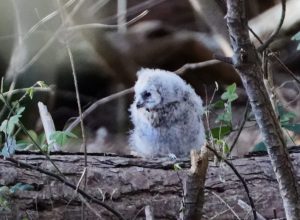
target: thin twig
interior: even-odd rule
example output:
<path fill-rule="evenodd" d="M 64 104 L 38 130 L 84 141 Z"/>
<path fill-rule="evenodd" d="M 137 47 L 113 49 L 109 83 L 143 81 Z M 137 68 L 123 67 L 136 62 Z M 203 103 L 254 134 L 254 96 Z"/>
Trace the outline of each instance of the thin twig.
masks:
<path fill-rule="evenodd" d="M 49 171 L 43 169 L 39 167 L 17 160 L 13 158 L 6 158 L 6 160 L 11 162 L 15 164 L 17 167 L 26 168 L 33 170 L 35 170 L 41 173 L 45 174 L 54 178 L 63 183 L 67 186 L 75 190 L 84 197 L 93 202 L 105 208 L 120 219 L 123 220 L 125 220 L 125 218 L 117 211 L 108 205 L 104 203 L 80 189 L 77 189 L 77 186 L 69 182 L 65 179 L 58 175 Z"/>
<path fill-rule="evenodd" d="M 45 43 L 43 47 L 39 49 L 35 55 L 30 59 L 28 63 L 27 63 L 18 70 L 19 74 L 21 72 L 23 72 L 33 65 L 41 56 L 52 44 L 58 37 L 61 33 L 61 32 L 64 27 L 62 24 L 53 34 L 51 38 Z M 79 10 L 81 6 L 84 2 L 86 0 L 79 0 L 79 2 L 75 5 L 73 9 L 68 16 L 73 17 L 75 13 Z"/>
<path fill-rule="evenodd" d="M 278 34 L 283 24 L 285 18 L 286 6 L 286 0 L 281 0 L 282 9 L 281 14 L 280 20 L 278 24 L 276 29 L 275 30 L 271 35 L 268 40 L 261 45 L 257 50 L 259 51 L 257 52 L 263 52 L 273 41 Z"/>
<path fill-rule="evenodd" d="M 215 59 L 228 64 L 233 65 L 233 62 L 231 57 L 226 57 L 222 55 L 216 54 L 214 54 L 214 57 Z"/>
<path fill-rule="evenodd" d="M 85 168 L 87 165 L 87 148 L 86 141 L 85 130 L 83 120 L 81 104 L 80 99 L 78 84 L 75 68 L 74 60 L 73 55 L 69 46 L 68 42 L 66 42 L 66 46 L 70 60 L 71 67 L 72 71 L 73 78 L 75 89 L 76 97 L 78 108 L 79 116 L 80 120 L 80 124 L 84 149 L 85 157 Z"/>
<path fill-rule="evenodd" d="M 90 205 L 88 201 L 86 201 L 86 199 L 80 194 L 78 195 L 79 199 L 83 202 L 81 203 L 84 203 L 87 208 L 91 210 L 90 211 L 94 213 L 99 219 L 103 219 L 103 217 Z"/>
<path fill-rule="evenodd" d="M 23 40 L 25 40 L 29 38 L 32 34 L 33 33 L 43 24 L 44 24 L 53 18 L 57 15 L 58 15 L 58 10 L 56 10 L 47 15 L 43 18 L 41 19 L 34 25 L 29 29 L 27 33 L 24 34 Z M 71 6 L 75 1 L 76 0 L 70 0 L 64 4 L 63 7 L 63 8 L 67 8 Z"/>
<path fill-rule="evenodd" d="M 181 75 L 190 70 L 198 69 L 213 65 L 221 63 L 221 61 L 213 59 L 212 60 L 208 60 L 196 63 L 189 63 L 182 66 L 182 67 L 175 71 L 178 75 Z"/>
<path fill-rule="evenodd" d="M 215 88 L 211 97 L 210 101 L 208 103 L 208 97 L 207 88 L 205 85 L 205 98 L 206 108 L 205 115 L 207 127 L 208 127 L 209 135 L 210 144 L 214 147 L 214 139 L 212 134 L 211 129 L 209 118 L 210 118 L 210 113 L 211 105 L 214 99 L 216 93 L 219 89 L 218 83 L 216 81 L 215 83 Z"/>
<path fill-rule="evenodd" d="M 119 92 L 118 92 L 106 97 L 99 100 L 94 103 L 82 113 L 82 117 L 83 119 L 98 107 L 101 105 L 105 104 L 116 99 L 128 94 L 132 93 L 133 91 L 133 87 L 130 88 Z M 71 131 L 77 126 L 80 121 L 80 118 L 77 117 L 65 130 L 67 131 Z"/>
<path fill-rule="evenodd" d="M 250 103 L 248 99 L 246 105 L 244 112 L 243 117 L 243 118 L 241 122 L 236 136 L 235 137 L 235 138 L 229 150 L 229 153 L 226 155 L 229 156 L 236 144 L 239 138 L 242 131 L 247 120 L 249 108 L 249 103 Z"/>
<path fill-rule="evenodd" d="M 132 220 L 136 220 L 138 216 L 145 208 L 145 206 L 143 206 L 143 207 L 139 209 Z"/>
<path fill-rule="evenodd" d="M 99 28 L 103 29 L 104 28 L 111 29 L 115 29 L 120 27 L 120 25 L 113 25 L 97 23 L 91 23 L 87 24 L 79 25 L 72 26 L 67 28 L 68 31 L 80 30 L 87 29 Z M 146 15 L 147 15 L 149 11 L 147 10 L 145 10 L 137 16 L 132 19 L 131 20 L 127 22 L 122 24 L 121 26 L 126 26 L 132 24 L 136 22 L 142 18 Z"/>
<path fill-rule="evenodd" d="M 29 88 L 24 88 L 20 89 L 14 89 L 14 90 L 2 93 L 3 97 L 5 97 L 10 95 L 14 95 L 20 93 L 25 93 L 27 92 Z M 31 88 L 33 91 L 34 92 L 49 92 L 53 89 L 52 87 L 46 88 L 31 87 Z"/>
<path fill-rule="evenodd" d="M 267 49 L 268 58 L 270 56 L 274 57 L 277 61 L 283 68 L 284 70 L 292 76 L 292 78 L 300 84 L 300 81 L 294 73 L 283 63 L 280 59 L 271 49 Z M 262 44 L 259 48 L 261 48 L 264 44 L 263 42 L 257 34 L 248 26 L 248 28 L 251 34 Z M 285 10 L 285 6 L 286 0 L 281 0 L 282 4 L 282 10 L 286 11 Z M 281 20 L 285 18 L 281 16 Z M 286 13 L 282 11 L 282 15 L 284 13 Z M 277 30 L 279 26 L 280 25 L 278 25 Z"/>
<path fill-rule="evenodd" d="M 300 81 L 294 73 L 283 63 L 277 55 L 274 55 L 276 54 L 272 52 L 272 53 L 267 54 L 269 55 L 276 59 L 276 60 L 282 67 L 285 71 L 291 75 L 294 80 L 300 84 Z"/>
<path fill-rule="evenodd" d="M 21 36 L 22 30 L 21 26 L 20 11 L 17 5 L 16 0 L 12 0 L 14 10 L 15 14 L 15 19 L 17 36 L 17 40 L 14 41 L 14 46 L 12 56 L 10 57 L 9 68 L 7 69 L 6 76 L 7 74 L 12 72 L 13 76 L 12 77 L 12 81 L 9 88 L 8 93 L 9 91 L 7 101 L 9 102 L 11 98 L 11 93 L 15 88 L 18 74 L 16 74 L 16 61 L 17 63 L 19 58 L 14 55 L 17 54 L 18 54 L 20 49 L 23 45 L 23 40 Z M 5 108 L 3 108 L 0 113 L 0 117 L 2 117 L 3 116 L 5 112 Z"/>
<path fill-rule="evenodd" d="M 84 177 L 85 175 L 86 177 L 87 167 L 85 167 L 78 182 L 76 186 L 77 187 L 76 190 L 76 192 L 79 188 L 82 181 Z"/>
<path fill-rule="evenodd" d="M 117 23 L 119 27 L 118 28 L 119 33 L 123 33 L 122 34 L 126 33 L 127 29 L 126 21 L 127 17 L 127 0 L 118 0 L 117 5 L 117 17 L 118 15 Z"/>
<path fill-rule="evenodd" d="M 138 1 L 142 3 L 139 3 L 133 6 L 128 8 L 126 13 L 128 17 L 135 17 L 135 14 L 142 12 L 140 11 L 150 10 L 155 7 L 167 1 L 168 0 L 148 0 L 144 1 Z M 106 19 L 101 19 L 102 22 L 107 23 L 111 23 L 117 20 L 118 16 L 119 15 L 115 14 L 114 15 L 104 18 Z"/>
<path fill-rule="evenodd" d="M 77 105 L 80 122 L 81 133 L 82 141 L 84 152 L 84 170 L 82 178 L 84 179 L 84 184 L 83 188 L 85 191 L 87 184 L 87 176 L 86 172 L 87 168 L 87 147 L 85 131 L 82 114 L 81 102 L 79 92 L 78 82 L 75 68 L 75 64 L 73 56 L 71 49 L 69 45 L 69 40 L 67 37 L 64 41 L 65 46 L 69 57 L 72 73 L 75 90 Z M 67 17 L 66 13 L 63 9 L 60 2 L 62 0 L 57 0 L 57 3 L 61 17 L 62 23 L 62 27 L 66 28 L 67 27 L 68 27 L 71 21 L 70 17 Z M 86 203 L 82 202 L 82 219 L 85 219 L 85 204 Z M 79 183 L 80 184 L 81 180 Z M 78 192 L 78 187 L 77 190 Z"/>
<path fill-rule="evenodd" d="M 74 60 L 73 55 L 71 49 L 69 45 L 69 40 L 67 37 L 64 42 L 66 47 L 70 62 L 75 90 L 77 105 L 80 121 L 81 133 L 83 134 L 81 134 L 83 142 L 84 149 L 85 165 L 85 170 L 87 166 L 87 154 L 86 141 L 84 123 L 83 125 L 82 111 L 80 97 L 79 93 L 78 82 L 76 73 Z M 57 0 L 57 2 L 62 21 L 62 27 L 67 27 L 69 23 L 71 18 L 66 16 L 65 12 L 62 7 L 60 1 L 61 0 Z"/>
<path fill-rule="evenodd" d="M 230 210 L 231 209 L 227 209 L 223 211 L 219 213 L 218 213 L 210 218 L 208 219 L 211 220 L 216 219 L 218 217 L 224 214 Z"/>
<path fill-rule="evenodd" d="M 256 209 L 252 198 L 250 194 L 250 192 L 246 183 L 244 179 L 239 173 L 232 163 L 230 162 L 226 159 L 219 155 L 217 151 L 209 146 L 207 145 L 206 145 L 208 149 L 212 151 L 219 160 L 223 160 L 232 170 L 242 183 L 243 186 L 245 190 L 251 206 L 254 219 L 254 220 L 258 220 L 257 219 Z"/>
<path fill-rule="evenodd" d="M 212 191 L 210 192 L 219 199 L 222 203 L 226 205 L 226 206 L 233 214 L 237 219 L 241 220 L 241 219 L 229 204 L 224 200 L 223 199 L 223 198 L 219 196 L 219 195 Z"/>
<path fill-rule="evenodd" d="M 248 212 L 251 212 L 251 208 L 247 203 L 242 200 L 239 199 L 238 201 L 238 205 L 244 210 Z M 257 214 L 258 220 L 266 220 L 258 211 Z"/>

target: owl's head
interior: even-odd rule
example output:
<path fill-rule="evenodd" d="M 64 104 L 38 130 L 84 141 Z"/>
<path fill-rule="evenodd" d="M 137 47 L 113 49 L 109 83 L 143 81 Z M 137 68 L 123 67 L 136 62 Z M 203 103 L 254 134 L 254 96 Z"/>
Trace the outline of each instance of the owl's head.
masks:
<path fill-rule="evenodd" d="M 142 69 L 137 73 L 138 79 L 135 85 L 135 107 L 138 109 L 143 108 L 149 111 L 162 108 L 167 105 L 178 102 L 184 101 L 187 97 L 188 93 L 185 89 L 187 85 L 181 78 L 174 73 L 162 70 L 154 69 Z"/>

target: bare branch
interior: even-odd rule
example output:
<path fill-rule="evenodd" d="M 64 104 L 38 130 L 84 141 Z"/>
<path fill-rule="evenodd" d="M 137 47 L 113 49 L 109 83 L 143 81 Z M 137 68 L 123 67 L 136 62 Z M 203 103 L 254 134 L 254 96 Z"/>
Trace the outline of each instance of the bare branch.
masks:
<path fill-rule="evenodd" d="M 133 91 L 133 87 L 116 93 L 106 97 L 99 100 L 94 103 L 82 113 L 82 117 L 83 119 L 98 107 L 101 105 L 105 104 L 116 99 L 128 94 L 132 93 Z M 78 117 L 64 130 L 69 131 L 73 130 L 76 126 L 77 126 L 80 121 L 80 118 Z"/>
<path fill-rule="evenodd" d="M 182 67 L 175 71 L 178 75 L 181 75 L 190 70 L 200 69 L 208 66 L 214 65 L 222 62 L 218 60 L 206 60 L 206 61 L 195 63 L 189 63 L 182 66 Z"/>

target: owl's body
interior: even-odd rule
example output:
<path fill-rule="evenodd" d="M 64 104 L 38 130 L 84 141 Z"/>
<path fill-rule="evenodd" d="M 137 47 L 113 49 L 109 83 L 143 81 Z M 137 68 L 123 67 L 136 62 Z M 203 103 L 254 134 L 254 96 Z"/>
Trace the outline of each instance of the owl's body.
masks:
<path fill-rule="evenodd" d="M 165 156 L 173 153 L 177 157 L 183 157 L 188 155 L 191 149 L 200 149 L 205 141 L 205 133 L 201 117 L 203 113 L 202 101 L 200 97 L 196 95 L 195 91 L 178 76 L 171 72 L 155 69 L 143 69 L 138 72 L 138 79 L 135 85 L 135 100 L 130 109 L 131 113 L 131 118 L 134 125 L 134 129 L 130 137 L 130 144 L 133 150 L 138 154 L 145 157 Z"/>

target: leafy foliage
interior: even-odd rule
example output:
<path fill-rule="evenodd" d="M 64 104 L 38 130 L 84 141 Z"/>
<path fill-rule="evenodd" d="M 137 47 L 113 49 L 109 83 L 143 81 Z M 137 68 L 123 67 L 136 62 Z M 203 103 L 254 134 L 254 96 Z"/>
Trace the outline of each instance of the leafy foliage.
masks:
<path fill-rule="evenodd" d="M 232 132 L 232 127 L 230 126 L 219 126 L 221 127 L 212 128 L 210 131 L 213 138 L 220 139 L 224 138 L 226 135 L 230 134 L 231 130 Z"/>
<path fill-rule="evenodd" d="M 236 84 L 234 83 L 226 88 L 226 92 L 223 93 L 221 97 L 223 101 L 224 100 L 228 102 L 232 102 L 238 98 L 238 95 L 236 93 Z"/>
<path fill-rule="evenodd" d="M 28 134 L 31 137 L 27 137 L 21 140 L 17 141 L 17 149 L 20 150 L 25 150 L 36 149 L 35 146 L 32 142 L 32 140 L 39 145 L 44 152 L 47 152 L 48 150 L 48 146 L 46 142 L 46 138 L 44 133 L 38 134 L 34 131 L 29 129 Z"/>
<path fill-rule="evenodd" d="M 175 163 L 173 166 L 174 171 L 178 171 L 182 170 L 182 168 L 179 163 Z"/>
<path fill-rule="evenodd" d="M 1 153 L 4 157 L 8 157 L 7 158 L 12 156 L 13 155 L 14 155 L 16 148 L 16 142 L 15 137 L 13 137 L 9 136 L 8 138 L 7 136 L 6 142 L 5 142 L 3 147 Z"/>
<path fill-rule="evenodd" d="M 222 94 L 221 99 L 223 100 L 219 100 L 217 103 L 217 106 L 220 107 L 220 106 L 224 106 L 224 112 L 217 117 L 216 123 L 220 123 L 227 126 L 228 127 L 232 127 L 232 102 L 236 100 L 238 97 L 237 93 L 236 92 L 236 84 L 234 83 L 226 88 L 226 91 Z"/>
<path fill-rule="evenodd" d="M 290 131 L 294 132 L 296 134 L 300 134 L 300 124 L 296 123 L 293 122 L 296 117 L 296 114 L 292 112 L 287 111 L 280 105 L 278 105 L 277 108 L 279 115 L 281 127 Z M 259 142 L 258 145 L 257 143 L 252 151 L 252 152 L 267 151 L 266 146 L 264 143 L 265 142 Z"/>
<path fill-rule="evenodd" d="M 220 148 L 224 155 L 228 153 L 230 149 L 224 138 L 231 133 L 233 129 L 232 126 L 232 102 L 236 100 L 238 96 L 236 92 L 236 85 L 235 83 L 231 85 L 229 85 L 226 89 L 226 90 L 221 96 L 221 100 L 219 100 L 212 104 L 212 108 L 215 109 L 223 109 L 223 112 L 217 116 L 216 123 L 220 125 L 219 126 L 211 129 L 210 131 L 210 135 L 215 146 L 217 146 Z"/>
<path fill-rule="evenodd" d="M 66 144 L 70 138 L 76 138 L 78 137 L 74 134 L 70 132 L 64 131 L 58 131 L 54 132 L 54 133 L 50 135 L 50 140 L 59 145 L 62 146 Z"/>
<path fill-rule="evenodd" d="M 26 140 L 16 141 L 16 137 L 21 127 L 20 120 L 25 109 L 25 107 L 19 105 L 24 98 L 28 97 L 32 100 L 36 87 L 45 88 L 48 86 L 42 81 L 39 81 L 31 87 L 25 89 L 25 94 L 15 101 L 13 101 L 11 107 L 5 99 L 5 96 L 1 93 L 0 99 L 6 106 L 9 110 L 9 115 L 8 113 L 7 119 L 3 120 L 0 126 L 0 132 L 4 134 L 5 140 L 2 146 L 1 153 L 4 157 L 10 157 L 14 154 L 16 150 L 24 149 L 28 149 L 29 147 L 33 146 L 32 141 L 33 140 L 40 146 L 46 149 L 47 147 L 45 143 L 43 138 L 38 136 L 34 131 L 27 131 L 26 129 L 26 134 L 30 136 Z"/>
<path fill-rule="evenodd" d="M 1 155 L 2 155 L 5 157 L 10 157 L 14 154 L 17 147 L 16 141 L 14 133 L 15 127 L 17 127 L 19 123 L 19 121 L 22 116 L 22 114 L 25 109 L 24 107 L 19 107 L 16 111 L 15 115 L 12 116 L 2 122 L 0 128 L 0 132 L 4 133 L 4 135 L 6 138 L 3 147 L 1 151 Z"/>
<path fill-rule="evenodd" d="M 8 136 L 11 136 L 13 133 L 15 126 L 17 126 L 19 122 L 19 120 L 22 116 L 22 114 L 25 109 L 25 107 L 19 107 L 21 108 L 17 109 L 16 114 L 8 119 L 4 120 L 1 124 L 0 129 L 0 131 L 4 133 Z"/>

